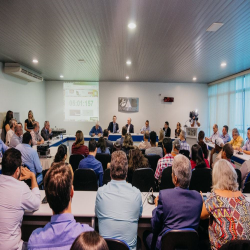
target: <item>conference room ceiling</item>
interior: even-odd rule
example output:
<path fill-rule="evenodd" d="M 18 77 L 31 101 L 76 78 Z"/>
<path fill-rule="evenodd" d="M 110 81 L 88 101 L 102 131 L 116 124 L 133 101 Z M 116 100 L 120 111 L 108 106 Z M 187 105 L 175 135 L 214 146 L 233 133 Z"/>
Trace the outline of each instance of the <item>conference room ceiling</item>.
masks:
<path fill-rule="evenodd" d="M 197 78 L 196 82 L 207 83 L 231 75 L 250 68 L 250 1 L 236 0 L 114 0 L 16 0 L 10 1 L 0 0 L 0 62 L 17 62 L 41 74 L 47 80 L 61 80 L 60 75 L 64 76 L 63 80 L 108 81 L 126 81 L 125 77 L 129 75 L 129 81 L 156 82 L 192 82 L 193 77 Z M 225 23 L 217 32 L 206 32 L 207 28 L 214 22 Z M 128 28 L 128 23 L 132 21 L 137 25 L 133 31 Z M 128 58 L 133 63 L 129 66 L 125 64 Z M 226 62 L 227 66 L 222 69 L 221 62 Z M 33 64 L 32 59 L 38 59 L 38 64 Z M 83 59 L 83 63 L 78 60 Z"/>

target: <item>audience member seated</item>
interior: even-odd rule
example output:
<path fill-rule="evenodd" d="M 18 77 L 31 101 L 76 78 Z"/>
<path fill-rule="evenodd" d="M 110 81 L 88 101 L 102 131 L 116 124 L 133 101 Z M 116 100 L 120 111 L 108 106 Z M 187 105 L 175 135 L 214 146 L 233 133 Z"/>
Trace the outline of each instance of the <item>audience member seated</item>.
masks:
<path fill-rule="evenodd" d="M 32 137 L 32 145 L 40 145 L 44 143 L 44 139 L 43 138 L 39 133 L 40 125 L 39 127 L 39 122 L 34 122 L 33 128 L 34 126 L 33 131 L 32 129 L 30 133 Z"/>
<path fill-rule="evenodd" d="M 232 240 L 250 240 L 250 230 L 249 226 L 250 222 L 250 213 L 249 204 L 244 195 L 238 190 L 237 173 L 229 162 L 225 160 L 219 160 L 214 166 L 212 174 L 212 192 L 203 203 L 203 207 L 201 215 L 201 219 L 208 219 L 210 216 L 209 231 L 209 236 L 212 250 L 218 249 L 229 241 Z"/>
<path fill-rule="evenodd" d="M 234 128 L 232 131 L 232 135 L 233 139 L 228 143 L 231 144 L 234 150 L 239 150 L 241 146 L 242 147 L 244 144 L 244 139 L 240 136 L 237 128 Z"/>
<path fill-rule="evenodd" d="M 97 153 L 106 154 L 110 154 L 110 150 L 107 148 L 105 139 L 103 138 L 105 137 L 100 137 L 98 141 L 98 145 L 96 146 L 98 146 L 97 151 Z"/>
<path fill-rule="evenodd" d="M 151 147 L 146 149 L 145 151 L 145 155 L 160 155 L 158 156 L 163 157 L 163 151 L 161 147 L 157 147 L 156 144 L 157 135 L 155 131 L 151 131 L 150 134 L 150 143 Z M 145 135 L 147 134 L 146 132 Z"/>
<path fill-rule="evenodd" d="M 177 124 L 177 126 L 175 130 L 175 138 L 178 138 L 180 135 L 181 129 L 181 125 L 179 121 Z"/>
<path fill-rule="evenodd" d="M 11 139 L 14 134 L 14 132 L 17 122 L 16 120 L 12 118 L 9 123 L 10 128 L 7 133 L 6 136 L 6 143 L 5 143 L 8 147 L 10 144 Z"/>
<path fill-rule="evenodd" d="M 146 119 L 145 126 L 142 127 L 140 131 L 142 133 L 140 134 L 144 134 L 147 130 L 150 134 L 151 129 L 150 131 L 149 121 L 147 120 Z"/>
<path fill-rule="evenodd" d="M 132 183 L 133 174 L 136 169 L 143 168 L 147 168 L 149 167 L 149 163 L 147 157 L 146 159 L 139 148 L 131 149 L 128 155 L 128 172 L 127 181 L 130 183 Z"/>
<path fill-rule="evenodd" d="M 220 139 L 221 137 L 224 143 L 225 144 L 229 142 L 230 140 L 231 142 L 231 138 L 228 133 L 228 129 L 229 129 L 227 125 L 224 125 L 222 130 L 222 134 L 220 135 Z"/>
<path fill-rule="evenodd" d="M 58 163 L 62 161 L 62 162 L 66 163 L 65 162 L 67 158 L 67 146 L 63 144 L 62 144 L 58 147 L 57 152 L 54 159 L 54 163 Z"/>
<path fill-rule="evenodd" d="M 31 211 L 39 209 L 40 203 L 41 203 L 40 194 L 36 180 L 35 174 L 26 168 L 22 167 L 22 163 L 21 154 L 17 149 L 11 148 L 5 152 L 2 161 L 2 173 L 0 176 L 0 229 L 0 250 L 21 249 L 26 249 L 26 244 L 23 244 L 21 237 L 21 228 L 23 217 L 25 210 L 29 210 Z M 26 183 L 21 180 L 31 179 L 31 191 Z"/>
<path fill-rule="evenodd" d="M 163 147 L 163 144 L 162 144 L 164 137 L 164 133 L 163 129 L 160 129 L 159 134 L 157 146 L 160 147 L 164 148 Z"/>
<path fill-rule="evenodd" d="M 118 123 L 116 123 L 117 118 L 114 114 L 113 119 L 113 121 L 109 123 L 108 130 L 109 132 L 114 133 L 118 133 L 119 131 L 119 127 Z"/>
<path fill-rule="evenodd" d="M 213 164 L 213 168 L 214 166 L 220 159 L 224 159 L 228 161 L 235 169 L 236 167 L 231 161 L 231 159 L 234 153 L 234 151 L 231 145 L 227 143 L 223 146 L 221 151 L 220 152 L 217 156 Z"/>
<path fill-rule="evenodd" d="M 183 129 L 180 134 L 180 150 L 188 150 L 190 153 L 190 146 L 186 141 L 186 133 Z"/>
<path fill-rule="evenodd" d="M 30 132 L 26 132 L 25 134 L 24 132 L 22 144 L 19 144 L 15 147 L 21 152 L 22 156 L 22 163 L 29 168 L 29 170 L 36 174 L 42 172 L 42 168 L 41 164 L 37 151 L 32 148 L 31 146 L 32 142 L 32 138 Z"/>
<path fill-rule="evenodd" d="M 140 144 L 139 142 L 138 148 L 141 149 L 146 149 L 151 148 L 151 145 L 149 141 L 149 132 L 145 132 L 144 135 L 143 140 Z"/>
<path fill-rule="evenodd" d="M 35 119 L 33 116 L 33 112 L 30 110 L 28 113 L 28 119 L 25 120 L 25 128 L 24 128 L 26 132 L 31 132 L 32 129 L 33 131 Z"/>
<path fill-rule="evenodd" d="M 93 231 L 89 232 L 85 232 L 80 234 L 75 240 L 70 249 L 71 250 L 109 250 L 108 246 L 106 242 L 103 237 L 101 237 L 96 231 Z"/>
<path fill-rule="evenodd" d="M 6 150 L 8 150 L 8 145 L 7 147 L 1 139 L 0 140 L 0 157 L 1 159 Z"/>
<path fill-rule="evenodd" d="M 81 224 L 76 222 L 73 215 L 71 211 L 71 206 L 74 193 L 73 184 L 73 174 L 72 169 L 67 166 L 64 162 L 59 162 L 61 163 L 54 164 L 48 171 L 45 176 L 44 180 L 45 192 L 48 203 L 53 212 L 50 222 L 46 224 L 44 228 L 39 228 L 34 230 L 31 235 L 28 242 L 28 249 L 60 249 L 64 250 L 69 249 L 77 236 L 83 232 L 90 231 L 94 230 L 86 224 Z"/>
<path fill-rule="evenodd" d="M 218 130 L 218 126 L 219 125 L 215 124 L 213 126 L 213 134 L 209 137 L 205 137 L 206 142 L 210 142 L 215 143 L 215 140 L 220 137 L 220 135 Z"/>
<path fill-rule="evenodd" d="M 10 130 L 10 126 L 9 123 L 12 118 L 13 120 L 13 112 L 9 110 L 6 114 L 6 117 L 4 119 L 2 128 L 3 132 L 2 130 L 2 136 L 1 134 L 2 138 L 0 138 L 4 141 L 2 142 L 6 142 L 6 135 L 9 130 Z"/>
<path fill-rule="evenodd" d="M 204 141 L 205 135 L 204 131 L 201 130 L 198 135 L 198 144 L 201 146 L 203 154 L 205 159 L 208 159 L 208 150 L 207 145 Z"/>
<path fill-rule="evenodd" d="M 180 140 L 179 139 L 175 139 L 173 143 L 173 148 L 171 154 L 173 157 L 174 157 L 179 154 L 180 148 Z"/>
<path fill-rule="evenodd" d="M 87 155 L 88 157 L 89 152 L 88 147 L 84 145 L 84 136 L 81 130 L 78 130 L 76 133 L 76 137 L 75 141 L 72 146 L 72 154 L 80 154 L 86 157 Z"/>
<path fill-rule="evenodd" d="M 131 250 L 135 250 L 137 243 L 138 220 L 142 213 L 143 207 L 141 195 L 141 192 L 130 184 L 126 182 L 128 167 L 127 157 L 125 153 L 121 151 L 117 151 L 112 153 L 110 168 L 111 182 L 98 189 L 96 197 L 96 201 L 95 212 L 98 219 L 99 231 L 100 235 L 105 238 L 112 238 L 124 241 L 128 244 Z"/>
<path fill-rule="evenodd" d="M 163 129 L 165 133 L 165 137 L 171 137 L 171 128 L 169 127 L 169 123 L 167 120 L 164 125 Z"/>
<path fill-rule="evenodd" d="M 131 118 L 128 118 L 127 120 L 127 124 L 125 125 L 127 129 L 127 133 L 134 133 L 134 126 L 135 125 L 131 124 L 132 119 L 131 121 Z"/>
<path fill-rule="evenodd" d="M 130 150 L 135 148 L 133 145 L 133 140 L 130 134 L 126 134 L 126 135 L 123 142 L 122 147 L 122 152 L 123 150 L 126 154 L 127 156 Z"/>
<path fill-rule="evenodd" d="M 203 154 L 202 149 L 198 144 L 194 144 L 191 149 L 191 160 L 190 160 L 192 171 L 195 168 L 199 168 L 199 166 L 203 166 L 205 162 L 206 167 L 209 168 L 210 168 L 209 164 L 207 159 L 204 159 L 204 158 Z"/>
<path fill-rule="evenodd" d="M 174 189 L 165 189 L 160 191 L 158 196 L 155 200 L 155 204 L 156 208 L 153 210 L 152 215 L 151 223 L 153 232 L 145 231 L 143 235 L 144 244 L 147 246 L 147 249 L 161 249 L 161 238 L 166 230 L 175 230 L 187 228 L 191 228 L 197 230 L 199 223 L 200 219 L 200 215 L 202 208 L 202 199 L 200 195 L 197 191 L 191 190 L 188 189 L 190 182 L 192 173 L 191 168 L 190 162 L 188 158 L 180 154 L 175 157 L 173 161 L 172 170 L 172 180 L 175 187 Z M 156 248 L 151 247 L 151 243 L 153 247 L 156 243 Z M 153 238 L 157 242 L 152 242 Z"/>
<path fill-rule="evenodd" d="M 16 127 L 15 125 L 15 133 L 12 137 L 10 141 L 10 145 L 8 146 L 12 147 L 16 147 L 17 145 L 22 143 L 23 135 L 23 130 L 21 126 L 17 125 Z"/>
<path fill-rule="evenodd" d="M 215 143 L 215 147 L 211 150 L 210 157 L 210 166 L 213 167 L 215 163 L 218 159 L 221 159 L 221 154 L 220 154 L 222 149 L 224 145 L 223 139 L 221 138 L 217 138 L 219 139 L 216 139 Z M 215 162 L 213 162 L 213 157 L 214 153 L 217 153 L 217 155 L 215 159 Z"/>
<path fill-rule="evenodd" d="M 95 172 L 99 181 L 99 186 L 102 186 L 103 182 L 103 170 L 102 163 L 95 158 L 97 151 L 97 143 L 93 137 L 89 142 L 89 155 L 85 158 L 80 161 L 79 165 L 79 169 L 85 169 L 83 168 L 93 169 Z"/>
<path fill-rule="evenodd" d="M 52 139 L 52 135 L 53 135 L 51 127 L 50 129 L 50 125 L 49 121 L 45 121 L 44 123 L 44 127 L 41 131 L 41 135 L 45 141 L 49 141 L 47 140 Z"/>
<path fill-rule="evenodd" d="M 246 154 L 250 155 L 250 126 L 247 130 L 247 136 L 248 138 L 246 142 L 245 141 L 245 145 L 241 148 L 239 148 L 239 151 L 244 152 Z"/>
<path fill-rule="evenodd" d="M 94 136 L 98 136 L 98 137 L 102 136 L 103 131 L 102 130 L 101 126 L 100 126 L 98 121 L 97 121 L 95 126 L 93 126 L 89 133 L 89 135 L 93 137 Z"/>
<path fill-rule="evenodd" d="M 127 129 L 124 125 L 122 128 L 122 133 L 121 138 L 120 138 L 116 140 L 116 144 L 118 144 L 122 145 L 126 134 L 127 134 Z"/>
<path fill-rule="evenodd" d="M 106 142 L 106 146 L 110 149 L 111 152 L 113 148 L 113 142 L 109 140 L 108 139 L 109 133 L 107 129 L 106 128 L 103 132 L 103 136 Z"/>
<path fill-rule="evenodd" d="M 172 148 L 172 142 L 171 138 L 164 138 L 163 143 L 164 157 L 158 160 L 157 167 L 154 175 L 156 180 L 160 183 L 161 178 L 163 170 L 168 167 L 171 167 L 173 162 L 174 158 L 171 154 Z"/>

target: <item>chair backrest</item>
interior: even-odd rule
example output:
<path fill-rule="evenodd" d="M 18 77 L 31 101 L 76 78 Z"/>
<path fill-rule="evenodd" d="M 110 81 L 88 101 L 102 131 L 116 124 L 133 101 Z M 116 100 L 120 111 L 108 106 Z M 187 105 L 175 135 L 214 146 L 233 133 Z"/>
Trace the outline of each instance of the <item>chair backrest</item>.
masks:
<path fill-rule="evenodd" d="M 152 186 L 153 190 L 155 190 L 154 173 L 152 169 L 150 168 L 139 168 L 141 169 L 136 169 L 133 174 L 132 183 L 132 185 L 136 187 L 142 192 L 148 192 Z"/>
<path fill-rule="evenodd" d="M 106 169 L 104 172 L 103 179 L 103 185 L 105 184 L 109 184 L 107 183 L 111 181 L 110 170 L 110 169 Z"/>
<path fill-rule="evenodd" d="M 199 238 L 198 233 L 193 229 L 181 229 L 179 230 L 172 230 L 168 231 L 162 236 L 161 243 L 161 249 L 164 250 L 168 250 L 183 249 L 192 250 L 197 248 L 197 246 Z"/>
<path fill-rule="evenodd" d="M 74 173 L 74 179 L 73 183 L 74 187 L 74 190 L 79 191 L 97 191 L 98 187 L 97 182 L 97 177 L 93 169 L 77 169 Z"/>
<path fill-rule="evenodd" d="M 123 241 L 122 241 L 115 239 L 105 239 L 106 242 L 108 246 L 109 250 L 128 250 L 130 249 L 128 245 Z"/>
<path fill-rule="evenodd" d="M 243 193 L 250 193 L 250 181 L 246 182 L 244 186 Z"/>
<path fill-rule="evenodd" d="M 175 187 L 172 181 L 172 167 L 168 167 L 164 169 L 162 173 L 161 181 L 160 186 L 160 190 L 166 189 L 170 189 Z"/>
<path fill-rule="evenodd" d="M 146 149 L 140 149 L 143 155 L 145 155 L 145 153 Z"/>
<path fill-rule="evenodd" d="M 157 165 L 158 161 L 161 157 L 158 155 L 146 155 L 144 156 L 148 159 L 150 166 L 153 170 L 155 172 Z"/>
<path fill-rule="evenodd" d="M 189 154 L 190 156 L 190 154 L 189 150 L 180 150 L 179 153 L 185 156 L 190 159 Z"/>
<path fill-rule="evenodd" d="M 238 187 L 239 191 L 241 187 L 241 171 L 239 169 L 235 169 L 237 174 L 237 181 L 239 185 L 239 189 Z"/>
<path fill-rule="evenodd" d="M 103 169 L 104 170 L 108 169 L 107 168 L 107 164 L 111 162 L 111 156 L 112 155 L 108 154 L 97 153 L 96 155 L 96 159 L 102 163 Z"/>
<path fill-rule="evenodd" d="M 250 240 L 233 240 L 228 242 L 219 249 L 221 250 L 249 250 L 250 248 Z"/>
<path fill-rule="evenodd" d="M 72 167 L 74 173 L 76 169 L 78 169 L 79 164 L 82 159 L 84 159 L 84 156 L 83 155 L 75 154 L 74 156 L 74 154 L 70 156 L 69 161 L 69 162 Z"/>
<path fill-rule="evenodd" d="M 195 190 L 199 192 L 202 191 L 203 193 L 210 192 L 211 192 L 212 180 L 212 170 L 207 168 L 197 168 L 192 171 L 192 175 L 189 189 L 191 190 Z"/>

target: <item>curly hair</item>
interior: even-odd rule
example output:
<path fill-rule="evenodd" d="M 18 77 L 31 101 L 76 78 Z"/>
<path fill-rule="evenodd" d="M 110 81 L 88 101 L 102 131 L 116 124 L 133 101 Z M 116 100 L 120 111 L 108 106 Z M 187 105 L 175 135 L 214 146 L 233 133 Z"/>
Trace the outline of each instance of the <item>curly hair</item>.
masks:
<path fill-rule="evenodd" d="M 149 167 L 149 163 L 147 157 L 146 159 L 142 153 L 142 151 L 138 148 L 134 148 L 136 149 L 130 150 L 129 155 L 129 157 L 128 168 L 134 171 L 136 169 L 141 168 L 145 168 Z"/>
<path fill-rule="evenodd" d="M 127 148 L 134 148 L 133 144 L 133 140 L 131 135 L 130 134 L 126 134 L 123 142 L 122 147 Z"/>

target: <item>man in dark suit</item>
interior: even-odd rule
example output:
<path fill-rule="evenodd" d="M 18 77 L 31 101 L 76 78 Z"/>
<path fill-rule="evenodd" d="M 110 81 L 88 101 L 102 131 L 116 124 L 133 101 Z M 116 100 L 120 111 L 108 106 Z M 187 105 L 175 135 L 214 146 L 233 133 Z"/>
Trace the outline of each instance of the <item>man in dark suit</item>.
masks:
<path fill-rule="evenodd" d="M 106 146 L 109 147 L 111 152 L 112 152 L 113 146 L 113 142 L 109 140 L 108 139 L 109 133 L 107 129 L 106 128 L 103 132 L 103 136 L 105 141 L 106 141 Z"/>
<path fill-rule="evenodd" d="M 171 130 L 169 126 L 169 122 L 167 120 L 164 125 L 163 131 L 164 129 L 165 133 L 165 137 L 171 137 Z"/>
<path fill-rule="evenodd" d="M 131 118 L 128 118 L 126 126 L 127 128 L 127 133 L 131 133 L 129 134 L 134 133 L 134 127 L 132 123 L 131 125 Z"/>
<path fill-rule="evenodd" d="M 116 120 L 117 118 L 114 114 L 113 118 L 113 122 L 110 122 L 108 127 L 108 131 L 112 133 L 118 133 L 119 131 L 119 126 L 117 122 L 116 124 Z"/>
<path fill-rule="evenodd" d="M 41 135 L 44 139 L 46 141 L 50 139 L 52 139 L 52 130 L 51 130 L 49 121 L 45 121 L 44 123 L 44 127 L 41 131 Z"/>
<path fill-rule="evenodd" d="M 176 188 L 173 189 L 164 189 L 159 192 L 159 196 L 155 199 L 155 203 L 156 207 L 152 212 L 152 216 L 151 223 L 153 232 L 147 231 L 144 232 L 143 237 L 144 243 L 147 249 L 161 249 L 161 239 L 163 235 L 166 230 L 175 230 L 186 228 L 191 228 L 197 230 L 199 224 L 200 218 L 203 202 L 201 195 L 196 191 L 188 189 L 190 182 L 192 174 L 191 165 L 189 159 L 183 155 L 177 155 L 174 159 L 172 166 L 172 181 Z"/>

